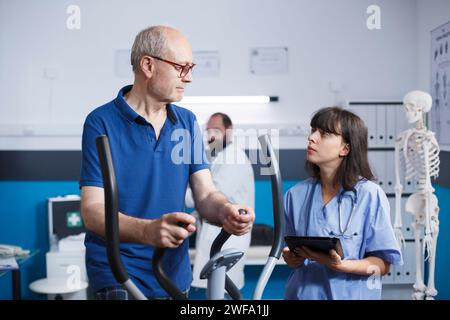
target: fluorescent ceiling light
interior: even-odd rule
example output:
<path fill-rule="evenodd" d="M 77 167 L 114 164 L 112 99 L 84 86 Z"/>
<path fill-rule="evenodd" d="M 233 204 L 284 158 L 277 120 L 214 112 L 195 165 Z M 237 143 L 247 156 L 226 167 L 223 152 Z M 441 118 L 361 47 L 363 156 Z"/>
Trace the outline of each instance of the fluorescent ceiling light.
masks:
<path fill-rule="evenodd" d="M 273 96 L 185 96 L 179 103 L 204 104 L 214 104 L 212 103 L 221 104 L 243 104 L 241 103 L 248 104 L 266 104 L 270 102 L 277 102 L 279 97 Z"/>

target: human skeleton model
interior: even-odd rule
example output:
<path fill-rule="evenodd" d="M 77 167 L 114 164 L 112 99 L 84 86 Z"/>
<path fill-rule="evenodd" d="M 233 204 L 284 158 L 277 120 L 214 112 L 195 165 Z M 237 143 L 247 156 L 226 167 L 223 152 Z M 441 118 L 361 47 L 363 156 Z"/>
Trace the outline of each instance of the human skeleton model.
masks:
<path fill-rule="evenodd" d="M 396 177 L 395 192 L 395 215 L 394 230 L 400 245 L 404 245 L 404 239 L 401 229 L 402 225 L 401 216 L 401 198 L 403 187 L 400 182 L 400 168 L 403 163 L 405 181 L 415 178 L 417 182 L 417 190 L 407 198 L 405 210 L 414 216 L 413 227 L 415 241 L 416 269 L 416 276 L 412 298 L 416 300 L 433 300 L 437 292 L 434 281 L 436 248 L 439 226 L 438 214 L 439 212 L 438 201 L 431 183 L 431 177 L 436 178 L 439 172 L 439 147 L 433 132 L 427 129 L 424 123 L 424 114 L 430 110 L 432 105 L 432 98 L 428 93 L 420 91 L 412 91 L 405 96 L 403 101 L 407 119 L 410 124 L 414 123 L 415 127 L 401 132 L 396 140 L 395 149 L 395 173 Z M 421 251 L 423 247 L 424 261 L 428 263 L 428 279 L 426 286 L 424 282 L 422 270 L 423 263 Z M 424 228 L 423 246 L 421 249 L 420 236 L 420 228 Z"/>

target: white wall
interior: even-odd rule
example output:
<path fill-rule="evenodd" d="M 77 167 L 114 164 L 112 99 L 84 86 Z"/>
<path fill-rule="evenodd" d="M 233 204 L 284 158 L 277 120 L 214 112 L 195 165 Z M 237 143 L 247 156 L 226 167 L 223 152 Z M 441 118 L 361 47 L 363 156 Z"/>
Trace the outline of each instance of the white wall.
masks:
<path fill-rule="evenodd" d="M 250 125 L 254 123 L 280 125 L 287 123 L 308 123 L 311 113 L 319 108 L 354 98 L 399 99 L 417 83 L 417 0 L 279 0 L 192 0 L 188 2 L 180 0 L 155 1 L 151 0 L 102 0 L 54 1 L 0 0 L 0 92 L 2 99 L 0 106 L 0 149 L 77 149 L 80 145 L 79 135 L 84 118 L 93 108 L 113 99 L 122 85 L 130 83 L 132 79 L 117 78 L 114 74 L 114 50 L 130 48 L 137 32 L 149 25 L 160 24 L 172 25 L 185 33 L 192 43 L 194 50 L 218 50 L 221 56 L 220 78 L 196 78 L 185 94 L 191 95 L 278 95 L 281 102 L 263 106 L 194 107 L 200 122 L 204 122 L 209 114 L 218 110 L 228 112 L 236 124 Z M 289 50 L 289 74 L 273 76 L 254 76 L 249 73 L 249 56 L 251 47 L 287 46 Z M 375 3 L 381 7 L 382 30 L 369 31 L 366 26 L 366 7 Z M 66 27 L 66 7 L 72 3 L 81 7 L 81 30 L 70 31 Z M 329 80 L 343 84 L 343 91 L 336 97 L 329 89 Z M 43 76 L 45 67 L 57 69 L 58 77 L 52 81 Z M 50 137 L 32 137 L 36 133 Z M 63 133 L 68 137 L 54 137 Z"/>

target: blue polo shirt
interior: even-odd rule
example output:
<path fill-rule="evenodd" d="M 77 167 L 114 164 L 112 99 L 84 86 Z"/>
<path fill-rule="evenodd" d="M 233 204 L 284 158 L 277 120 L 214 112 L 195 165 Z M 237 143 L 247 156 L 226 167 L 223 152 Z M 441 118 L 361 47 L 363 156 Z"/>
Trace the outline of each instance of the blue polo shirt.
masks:
<path fill-rule="evenodd" d="M 80 186 L 90 186 L 103 187 L 101 171 L 96 148 L 96 138 L 100 135 L 108 135 L 119 191 L 119 211 L 127 215 L 147 219 L 157 219 L 166 213 L 184 211 L 184 200 L 190 174 L 209 167 L 204 152 L 202 136 L 195 115 L 188 110 L 171 104 L 167 104 L 167 117 L 158 139 L 151 124 L 133 110 L 124 99 L 124 95 L 133 87 L 127 86 L 121 89 L 114 100 L 93 110 L 85 119 L 82 141 L 82 158 Z M 153 246 L 122 242 L 120 246 L 122 260 L 130 278 L 147 297 L 164 297 L 168 294 L 161 288 L 154 276 L 152 269 Z M 94 292 L 106 287 L 119 286 L 109 267 L 104 238 L 88 231 L 85 242 L 86 250 L 86 266 L 90 284 Z M 184 291 L 188 289 L 192 280 L 191 268 L 188 253 L 188 241 L 184 241 L 182 245 L 174 249 L 167 249 L 164 259 L 164 270 L 180 290 Z"/>

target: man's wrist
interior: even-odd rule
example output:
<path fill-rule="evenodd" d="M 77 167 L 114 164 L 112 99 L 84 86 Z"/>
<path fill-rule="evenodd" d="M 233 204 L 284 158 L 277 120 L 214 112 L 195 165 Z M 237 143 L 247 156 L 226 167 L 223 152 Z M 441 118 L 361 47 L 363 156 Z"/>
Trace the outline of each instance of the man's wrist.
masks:
<path fill-rule="evenodd" d="M 223 226 L 224 222 L 225 222 L 226 214 L 229 210 L 228 208 L 233 206 L 230 202 L 226 202 L 222 204 L 219 211 L 220 212 L 219 217 L 219 221 L 222 226 Z"/>
<path fill-rule="evenodd" d="M 154 239 L 153 235 L 154 235 L 153 229 L 154 219 L 146 219 L 141 221 L 141 229 L 140 227 L 141 232 L 140 237 L 146 244 L 154 246 Z"/>

